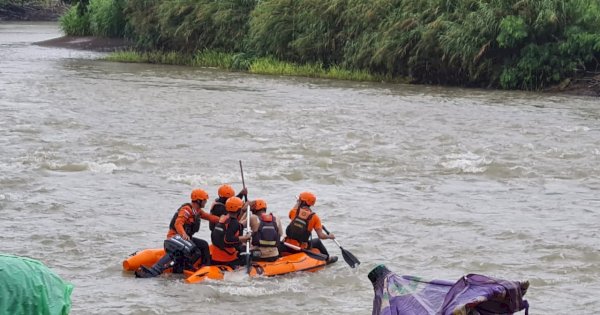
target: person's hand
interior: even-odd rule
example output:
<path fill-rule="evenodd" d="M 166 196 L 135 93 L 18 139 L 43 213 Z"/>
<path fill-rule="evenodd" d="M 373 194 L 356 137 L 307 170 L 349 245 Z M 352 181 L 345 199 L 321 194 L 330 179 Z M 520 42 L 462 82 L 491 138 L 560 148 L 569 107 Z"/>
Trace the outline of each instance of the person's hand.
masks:
<path fill-rule="evenodd" d="M 331 232 L 328 236 L 328 238 L 333 240 L 334 238 L 335 240 L 335 235 L 332 233 Z"/>
<path fill-rule="evenodd" d="M 183 239 L 187 241 L 191 240 L 190 239 L 190 238 L 185 232 L 182 236 Z"/>
<path fill-rule="evenodd" d="M 244 242 L 248 241 L 251 237 L 250 233 L 239 237 L 240 242 Z"/>
<path fill-rule="evenodd" d="M 246 187 L 244 187 L 240 192 L 241 195 L 247 196 L 248 191 Z"/>

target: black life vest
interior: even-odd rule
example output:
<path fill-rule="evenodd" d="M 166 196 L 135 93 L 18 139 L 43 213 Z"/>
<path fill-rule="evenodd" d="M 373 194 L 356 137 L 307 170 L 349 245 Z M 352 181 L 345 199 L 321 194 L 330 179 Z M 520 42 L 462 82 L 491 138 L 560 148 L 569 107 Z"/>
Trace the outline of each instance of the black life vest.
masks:
<path fill-rule="evenodd" d="M 258 229 L 253 238 L 253 245 L 263 247 L 278 247 L 280 240 L 279 233 L 275 216 L 272 215 L 272 213 L 268 214 L 263 213 L 259 218 L 260 223 Z"/>
<path fill-rule="evenodd" d="M 290 238 L 298 241 L 302 243 L 307 243 L 311 236 L 311 232 L 308 231 L 308 224 L 314 215 L 311 209 L 303 207 L 296 210 L 295 216 L 287 227 L 286 230 L 286 236 Z"/>
<path fill-rule="evenodd" d="M 218 217 L 223 216 L 221 215 L 226 215 L 227 213 L 224 202 L 221 202 L 221 198 L 217 198 L 211 208 L 210 213 Z M 211 222 L 209 224 L 209 228 L 212 232 L 214 229 L 216 224 Z"/>
<path fill-rule="evenodd" d="M 211 234 L 211 243 L 220 249 L 230 253 L 230 251 L 226 248 L 234 248 L 237 246 L 230 244 L 226 244 L 225 241 L 227 231 L 232 220 L 236 220 L 228 215 L 221 218 L 217 224 L 216 224 L 214 229 Z M 236 234 L 239 235 L 239 230 Z"/>
<path fill-rule="evenodd" d="M 200 214 L 195 212 L 192 207 L 191 203 L 186 203 L 181 206 L 178 209 L 173 216 L 169 225 L 169 228 L 175 231 L 177 231 L 175 227 L 175 223 L 178 216 L 180 210 L 185 206 L 189 206 L 189 207 L 192 211 L 191 215 L 193 215 L 194 219 L 192 223 L 188 223 L 186 219 L 186 222 L 183 226 L 186 233 L 189 237 L 192 237 L 192 235 L 199 231 L 201 221 L 200 218 Z"/>

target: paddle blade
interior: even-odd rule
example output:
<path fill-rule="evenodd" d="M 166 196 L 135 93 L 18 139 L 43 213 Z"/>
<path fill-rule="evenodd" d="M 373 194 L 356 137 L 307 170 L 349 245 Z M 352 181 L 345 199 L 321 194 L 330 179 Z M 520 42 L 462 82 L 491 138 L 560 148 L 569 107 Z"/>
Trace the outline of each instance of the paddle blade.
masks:
<path fill-rule="evenodd" d="M 360 265 L 360 262 L 353 254 L 341 247 L 340 247 L 342 254 L 343 257 L 346 262 L 351 268 L 355 268 L 356 266 Z"/>
<path fill-rule="evenodd" d="M 309 250 L 304 250 L 303 248 L 302 252 L 306 253 L 307 255 L 308 256 L 314 259 L 323 261 L 327 261 L 328 256 L 320 253 L 313 252 Z"/>

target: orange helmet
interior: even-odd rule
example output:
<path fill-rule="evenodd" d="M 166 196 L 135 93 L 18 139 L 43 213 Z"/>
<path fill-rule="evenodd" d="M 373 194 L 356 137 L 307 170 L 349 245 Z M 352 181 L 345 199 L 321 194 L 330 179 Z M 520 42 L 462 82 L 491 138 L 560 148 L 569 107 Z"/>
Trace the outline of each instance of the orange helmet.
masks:
<path fill-rule="evenodd" d="M 226 184 L 222 185 L 218 188 L 218 193 L 219 197 L 231 198 L 232 197 L 235 195 L 235 191 L 234 190 L 230 185 Z"/>
<path fill-rule="evenodd" d="M 265 200 L 261 199 L 256 199 L 254 203 L 254 208 L 251 210 L 255 211 L 266 210 L 267 206 L 267 204 Z"/>
<path fill-rule="evenodd" d="M 191 193 L 191 199 L 192 201 L 201 200 L 208 200 L 209 196 L 207 192 L 201 189 L 194 189 Z"/>
<path fill-rule="evenodd" d="M 309 206 L 313 206 L 316 202 L 316 197 L 313 193 L 309 192 L 301 192 L 298 198 L 299 200 L 304 202 Z"/>
<path fill-rule="evenodd" d="M 225 207 L 228 212 L 236 212 L 239 210 L 240 210 L 244 203 L 243 202 L 240 198 L 236 197 L 232 197 L 226 200 Z"/>

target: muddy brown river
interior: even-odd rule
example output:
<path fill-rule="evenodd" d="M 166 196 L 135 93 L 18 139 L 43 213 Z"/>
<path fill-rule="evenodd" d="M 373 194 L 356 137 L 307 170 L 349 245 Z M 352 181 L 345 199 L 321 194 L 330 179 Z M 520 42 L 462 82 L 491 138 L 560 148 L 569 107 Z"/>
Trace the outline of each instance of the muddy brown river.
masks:
<path fill-rule="evenodd" d="M 516 280 L 528 280 L 532 283 L 527 296 L 533 314 L 596 314 L 600 309 L 600 99 L 594 98 L 508 91 L 496 91 L 254 75 L 209 69 L 157 65 L 112 63 L 99 60 L 103 53 L 35 46 L 34 42 L 62 36 L 56 23 L 0 23 L 0 252 L 39 259 L 74 286 L 71 314 L 371 314 L 373 291 L 366 274 L 380 263 L 399 274 L 454 280 L 470 272 Z M 271 212 L 285 219 L 299 191 L 312 190 L 318 198 L 315 210 L 341 243 L 363 262 L 358 270 L 351 269 L 342 260 L 316 273 L 302 273 L 273 278 L 248 279 L 243 275 L 229 274 L 224 281 L 190 285 L 175 276 L 140 280 L 122 271 L 121 261 L 134 251 L 161 246 L 174 211 L 187 199 L 192 188 L 205 188 L 213 198 L 220 183 L 242 188 L 238 160 L 242 160 L 250 198 L 265 198 Z M 209 240 L 208 226 L 203 223 L 198 236 Z M 330 252 L 341 255 L 333 241 L 324 241 Z"/>

